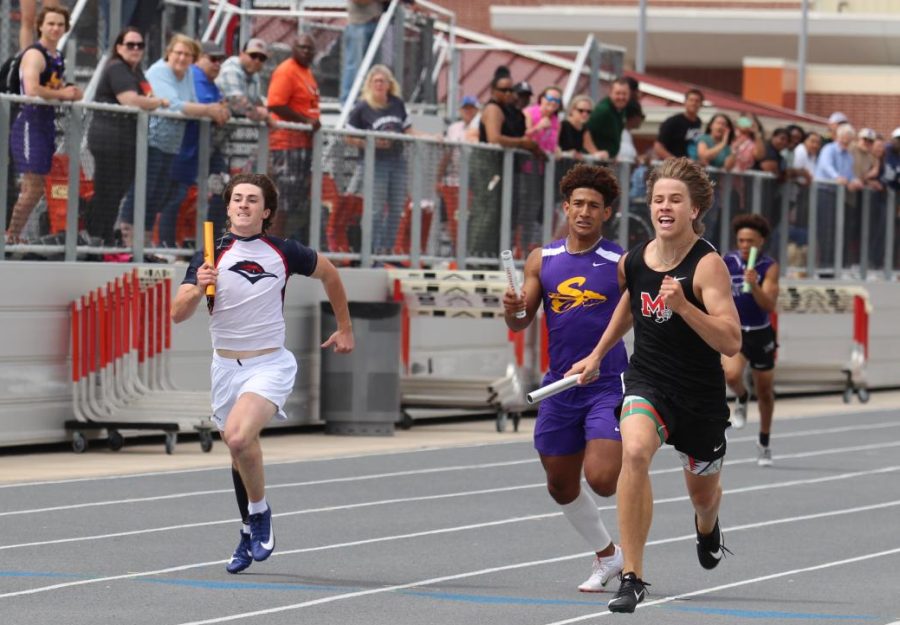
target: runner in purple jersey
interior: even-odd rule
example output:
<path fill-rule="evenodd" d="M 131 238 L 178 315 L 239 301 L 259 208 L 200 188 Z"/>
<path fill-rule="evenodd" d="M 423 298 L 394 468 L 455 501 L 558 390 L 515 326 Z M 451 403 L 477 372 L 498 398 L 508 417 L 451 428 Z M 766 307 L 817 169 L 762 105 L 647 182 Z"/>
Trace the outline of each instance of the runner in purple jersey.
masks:
<path fill-rule="evenodd" d="M 580 164 L 569 171 L 561 181 L 560 186 L 569 232 L 567 236 L 529 254 L 525 267 L 525 279 L 521 295 L 508 290 L 504 298 L 506 324 L 515 332 L 530 326 L 542 302 L 549 335 L 550 368 L 543 381 L 545 385 L 560 379 L 573 363 L 590 353 L 593 339 L 603 333 L 620 298 L 617 268 L 623 249 L 602 237 L 603 224 L 611 217 L 611 206 L 619 194 L 618 183 L 609 168 Z M 535 445 L 546 473 L 549 493 L 572 525 L 596 553 L 591 576 L 577 588 L 583 592 L 600 592 L 607 582 L 621 572 L 623 562 L 620 548 L 613 543 L 591 495 L 581 488 L 582 469 L 589 485 L 599 496 L 608 497 L 615 493 L 621 462 L 622 447 L 616 414 L 623 398 L 622 373 L 628 363 L 623 342 L 619 341 L 602 362 L 599 377 L 591 383 L 560 393 L 541 402 L 534 434 Z M 527 315 L 519 320 L 514 314 L 524 309 Z"/>
<path fill-rule="evenodd" d="M 769 442 L 774 408 L 774 378 L 776 335 L 770 321 L 770 314 L 775 310 L 779 289 L 779 265 L 769 256 L 760 253 L 753 268 L 747 267 L 751 246 L 761 250 L 770 234 L 770 225 L 763 216 L 752 214 L 743 214 L 735 217 L 732 223 L 737 249 L 723 256 L 732 278 L 732 293 L 740 318 L 742 334 L 741 353 L 731 357 L 723 357 L 722 362 L 727 383 L 736 396 L 735 405 L 731 419 L 733 426 L 739 429 L 745 425 L 749 393 L 743 382 L 744 370 L 749 363 L 760 415 L 760 423 L 757 462 L 759 466 L 771 466 L 772 458 Z M 749 293 L 742 288 L 745 282 L 751 286 Z"/>

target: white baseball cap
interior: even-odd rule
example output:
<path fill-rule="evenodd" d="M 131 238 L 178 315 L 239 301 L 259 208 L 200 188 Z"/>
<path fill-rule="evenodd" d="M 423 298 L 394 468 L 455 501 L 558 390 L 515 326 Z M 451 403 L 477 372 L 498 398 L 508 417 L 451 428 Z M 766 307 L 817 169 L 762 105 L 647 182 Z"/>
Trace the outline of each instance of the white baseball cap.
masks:
<path fill-rule="evenodd" d="M 839 124 L 848 123 L 849 120 L 845 114 L 841 112 L 833 112 L 828 119 L 828 124 Z"/>
<path fill-rule="evenodd" d="M 893 131 L 891 135 L 892 139 L 895 139 L 900 138 L 900 127 L 896 127 Z"/>

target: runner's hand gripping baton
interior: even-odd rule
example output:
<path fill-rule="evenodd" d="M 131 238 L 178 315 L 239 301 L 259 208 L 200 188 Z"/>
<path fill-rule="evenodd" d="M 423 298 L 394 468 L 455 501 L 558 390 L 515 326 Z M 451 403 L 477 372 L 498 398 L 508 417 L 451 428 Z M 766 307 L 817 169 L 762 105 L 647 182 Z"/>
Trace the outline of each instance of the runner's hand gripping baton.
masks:
<path fill-rule="evenodd" d="M 215 266 L 214 249 L 214 225 L 212 221 L 204 221 L 204 261 L 211 266 Z M 215 285 L 209 284 L 206 288 L 207 306 L 211 314 L 213 308 L 215 293 Z"/>
<path fill-rule="evenodd" d="M 578 383 L 579 374 L 574 374 L 547 385 L 534 390 L 526 395 L 526 400 L 529 404 L 533 404 L 573 387 Z"/>
<path fill-rule="evenodd" d="M 747 269 L 751 269 L 755 267 L 756 262 L 758 253 L 758 248 L 754 246 L 750 248 L 747 265 Z M 742 286 L 742 293 L 751 293 L 751 284 L 745 280 Z"/>
<path fill-rule="evenodd" d="M 509 288 L 512 289 L 518 299 L 520 296 L 521 289 L 518 278 L 518 274 L 515 267 L 511 250 L 502 250 L 501 257 L 502 266 L 506 274 Z M 519 310 L 515 314 L 516 319 L 522 319 L 526 317 L 526 310 Z"/>

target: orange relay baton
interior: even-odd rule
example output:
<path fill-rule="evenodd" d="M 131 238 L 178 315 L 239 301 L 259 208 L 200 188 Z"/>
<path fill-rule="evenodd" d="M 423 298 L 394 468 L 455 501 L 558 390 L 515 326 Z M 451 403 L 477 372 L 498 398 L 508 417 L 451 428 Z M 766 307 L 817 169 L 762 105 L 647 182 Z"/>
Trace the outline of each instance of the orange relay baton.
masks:
<path fill-rule="evenodd" d="M 215 266 L 214 249 L 214 225 L 212 221 L 204 221 L 204 261 L 211 266 Z M 206 292 L 208 308 L 211 314 L 213 306 L 215 294 L 215 285 L 209 284 L 206 288 Z"/>

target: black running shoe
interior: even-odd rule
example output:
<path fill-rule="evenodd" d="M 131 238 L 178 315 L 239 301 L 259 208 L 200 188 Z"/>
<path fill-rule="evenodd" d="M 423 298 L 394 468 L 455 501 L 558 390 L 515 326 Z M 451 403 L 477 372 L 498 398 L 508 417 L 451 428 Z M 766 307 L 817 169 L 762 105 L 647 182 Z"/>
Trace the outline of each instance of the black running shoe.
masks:
<path fill-rule="evenodd" d="M 622 613 L 633 613 L 638 603 L 642 602 L 647 593 L 646 587 L 651 585 L 637 577 L 634 572 L 628 572 L 621 576 L 621 582 L 620 587 L 613 599 L 608 602 L 608 608 L 611 612 Z"/>
<path fill-rule="evenodd" d="M 697 519 L 695 514 L 696 543 L 698 558 L 702 567 L 706 569 L 712 569 L 717 566 L 726 553 L 732 553 L 724 546 L 723 535 L 720 529 L 718 518 L 712 532 L 707 535 L 701 535 L 697 526 Z"/>

